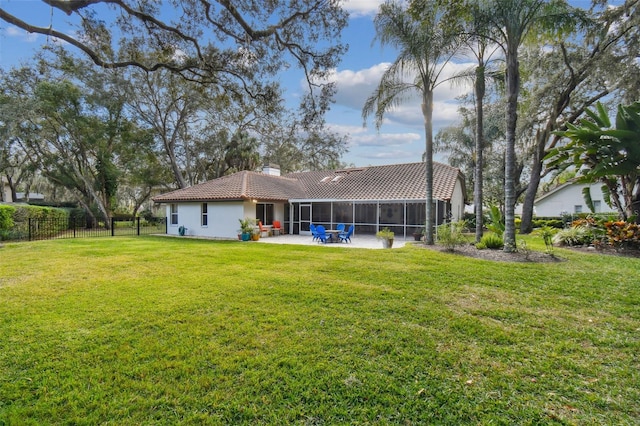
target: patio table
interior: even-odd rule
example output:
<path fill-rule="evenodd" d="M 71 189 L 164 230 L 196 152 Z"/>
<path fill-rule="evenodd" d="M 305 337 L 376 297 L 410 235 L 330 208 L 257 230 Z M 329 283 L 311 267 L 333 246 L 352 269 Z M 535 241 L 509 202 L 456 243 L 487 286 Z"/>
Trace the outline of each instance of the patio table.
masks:
<path fill-rule="evenodd" d="M 339 242 L 338 234 L 342 231 L 338 230 L 330 229 L 332 230 L 327 230 L 325 231 L 328 237 L 329 235 L 330 237 L 330 241 L 333 242 Z"/>

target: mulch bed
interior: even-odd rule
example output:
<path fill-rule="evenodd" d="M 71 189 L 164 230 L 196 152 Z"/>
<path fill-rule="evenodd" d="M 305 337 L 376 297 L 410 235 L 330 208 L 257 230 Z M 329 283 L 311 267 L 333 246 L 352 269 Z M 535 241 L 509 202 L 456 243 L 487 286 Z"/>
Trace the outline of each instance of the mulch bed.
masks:
<path fill-rule="evenodd" d="M 542 263 L 552 263 L 561 262 L 567 260 L 555 255 L 551 255 L 541 252 L 529 250 L 525 251 L 519 250 L 513 253 L 507 253 L 502 250 L 498 250 L 486 249 L 480 250 L 471 244 L 458 247 L 452 252 L 440 245 L 427 245 L 418 243 L 416 246 L 432 250 L 460 255 L 475 258 L 500 262 L 519 262 Z"/>
<path fill-rule="evenodd" d="M 543 263 L 552 263 L 566 261 L 567 259 L 560 257 L 556 254 L 550 255 L 543 252 L 527 250 L 529 251 L 519 250 L 513 253 L 507 253 L 502 250 L 498 250 L 486 249 L 480 250 L 471 244 L 458 247 L 452 252 L 440 245 L 434 245 L 430 246 L 420 243 L 415 243 L 416 247 L 421 247 L 427 249 L 475 258 L 500 262 L 520 262 Z M 566 249 L 581 253 L 600 254 L 610 256 L 640 258 L 640 249 L 617 249 L 607 246 L 597 249 L 590 247 L 562 246 Z"/>
<path fill-rule="evenodd" d="M 640 249 L 632 249 L 628 248 L 624 249 L 617 249 L 611 246 L 606 246 L 596 249 L 592 246 L 587 247 L 585 246 L 563 246 L 562 248 L 568 249 L 572 251 L 583 253 L 590 253 L 601 254 L 609 256 L 625 257 L 636 258 L 640 258 Z"/>

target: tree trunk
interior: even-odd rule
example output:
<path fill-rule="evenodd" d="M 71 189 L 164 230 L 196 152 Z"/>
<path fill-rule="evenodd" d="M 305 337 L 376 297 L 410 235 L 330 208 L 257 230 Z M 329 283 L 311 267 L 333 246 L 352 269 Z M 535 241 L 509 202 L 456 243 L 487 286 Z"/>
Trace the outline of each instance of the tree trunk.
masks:
<path fill-rule="evenodd" d="M 529 234 L 533 228 L 532 224 L 534 205 L 536 195 L 541 180 L 546 143 L 549 135 L 546 129 L 536 134 L 536 145 L 533 157 L 530 181 L 527 187 L 523 204 L 520 232 Z"/>
<path fill-rule="evenodd" d="M 515 208 L 516 196 L 515 183 L 516 161 L 515 146 L 519 84 L 519 66 L 518 61 L 517 46 L 511 47 L 507 51 L 507 63 L 506 84 L 508 100 L 507 98 L 507 105 L 505 167 L 505 215 L 504 252 L 516 252 L 515 229 Z"/>
<path fill-rule="evenodd" d="M 428 245 L 434 245 L 433 196 L 433 131 L 432 126 L 433 104 L 433 92 L 425 89 L 424 91 L 422 109 L 424 119 L 425 133 L 425 162 L 426 184 L 426 222 L 425 243 Z"/>
<path fill-rule="evenodd" d="M 480 242 L 483 236 L 483 169 L 484 165 L 483 154 L 484 147 L 483 112 L 483 100 L 485 93 L 485 69 L 483 65 L 479 65 L 476 69 L 475 93 L 476 99 L 476 112 L 475 147 L 476 155 L 474 175 L 474 204 L 476 224 L 475 233 L 475 238 L 476 244 Z"/>

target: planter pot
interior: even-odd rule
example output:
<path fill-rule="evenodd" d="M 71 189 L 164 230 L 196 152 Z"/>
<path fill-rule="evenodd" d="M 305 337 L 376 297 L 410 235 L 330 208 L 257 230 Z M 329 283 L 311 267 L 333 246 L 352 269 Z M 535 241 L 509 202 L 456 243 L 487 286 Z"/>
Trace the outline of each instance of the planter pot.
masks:
<path fill-rule="evenodd" d="M 249 233 L 242 233 L 241 236 L 242 241 L 249 241 L 251 237 L 251 234 Z"/>
<path fill-rule="evenodd" d="M 414 233 L 413 236 L 415 241 L 421 241 L 422 239 L 422 234 L 420 233 Z"/>
<path fill-rule="evenodd" d="M 394 239 L 382 239 L 383 248 L 392 248 L 393 243 Z"/>
<path fill-rule="evenodd" d="M 254 241 L 258 241 L 260 238 L 260 234 L 252 234 L 251 236 L 251 240 Z"/>

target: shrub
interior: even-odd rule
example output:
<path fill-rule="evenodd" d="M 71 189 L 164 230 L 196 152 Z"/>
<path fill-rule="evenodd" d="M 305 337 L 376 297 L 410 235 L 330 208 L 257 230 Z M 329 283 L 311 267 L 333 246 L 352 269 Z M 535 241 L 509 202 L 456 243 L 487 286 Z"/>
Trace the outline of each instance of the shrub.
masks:
<path fill-rule="evenodd" d="M 32 237 L 37 237 L 43 233 L 49 234 L 59 232 L 68 229 L 68 212 L 64 209 L 26 205 L 20 205 L 16 207 L 12 206 L 0 206 L 0 239 L 15 240 L 26 239 L 30 233 L 29 228 L 29 220 L 53 220 L 52 226 L 47 226 L 42 228 L 37 227 L 31 230 Z M 10 212 L 10 216 L 7 220 L 7 212 Z"/>
<path fill-rule="evenodd" d="M 0 230 L 8 230 L 13 227 L 13 215 L 16 209 L 12 206 L 6 205 L 0 205 Z"/>
<path fill-rule="evenodd" d="M 450 251 L 454 251 L 455 247 L 463 245 L 467 243 L 467 240 L 463 233 L 466 226 L 466 221 L 457 221 L 459 222 L 445 223 L 437 227 L 437 243 L 443 246 Z"/>
<path fill-rule="evenodd" d="M 552 228 L 556 228 L 560 229 L 564 227 L 564 223 L 563 220 L 559 219 L 535 219 L 531 221 L 534 228 L 542 228 L 547 227 Z"/>
<path fill-rule="evenodd" d="M 587 245 L 593 243 L 593 234 L 590 229 L 584 226 L 574 226 L 576 227 L 567 228 L 559 231 L 553 238 L 553 243 L 560 245 L 569 246 Z"/>
<path fill-rule="evenodd" d="M 482 238 L 479 244 L 483 245 L 485 248 L 492 249 L 503 249 L 504 245 L 503 238 L 498 235 L 494 233 L 486 233 Z"/>
<path fill-rule="evenodd" d="M 555 229 L 547 226 L 540 228 L 540 234 L 542 237 L 545 244 L 547 254 L 553 255 L 553 236 L 555 235 L 556 231 Z"/>
<path fill-rule="evenodd" d="M 502 213 L 496 205 L 491 205 L 489 211 L 490 216 L 488 221 L 491 222 L 487 224 L 487 229 L 498 235 L 501 238 L 503 234 L 505 229 L 504 217 L 503 219 Z"/>
<path fill-rule="evenodd" d="M 615 248 L 640 248 L 640 227 L 638 224 L 621 221 L 611 221 L 604 224 L 606 231 L 607 242 Z"/>

